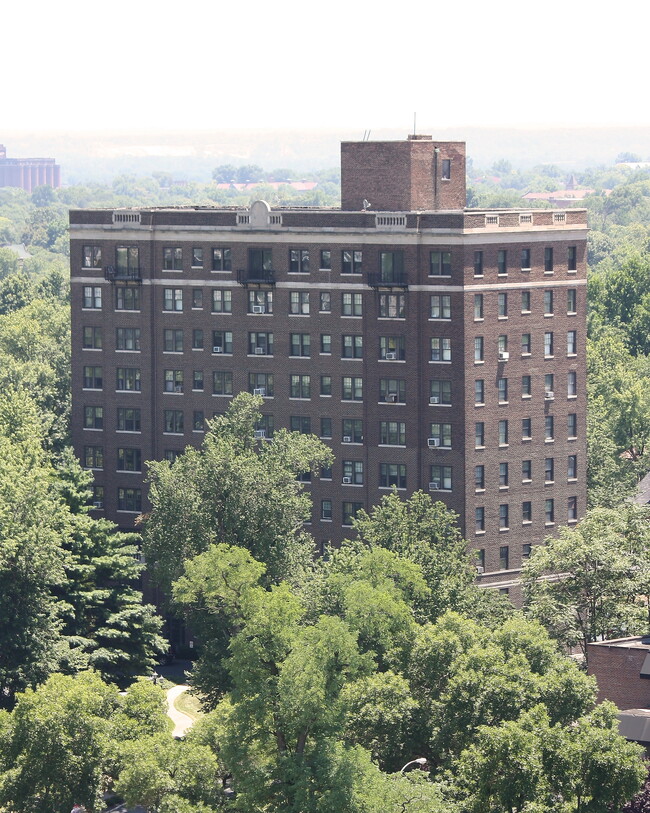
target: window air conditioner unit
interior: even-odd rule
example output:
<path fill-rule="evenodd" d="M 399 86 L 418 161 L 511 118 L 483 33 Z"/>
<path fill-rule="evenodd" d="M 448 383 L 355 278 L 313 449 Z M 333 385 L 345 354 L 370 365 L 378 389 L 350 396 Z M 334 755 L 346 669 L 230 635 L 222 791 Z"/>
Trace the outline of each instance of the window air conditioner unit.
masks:
<path fill-rule="evenodd" d="M 93 507 L 96 509 L 102 509 L 103 507 L 103 502 L 101 501 L 94 501 L 93 503 Z"/>
<path fill-rule="evenodd" d="M 263 429 L 257 429 L 259 430 L 255 430 L 254 435 L 255 438 L 265 438 L 266 436 L 266 431 Z"/>
<path fill-rule="evenodd" d="M 483 566 L 476 566 L 476 570 L 477 574 L 483 574 L 485 569 Z"/>
<path fill-rule="evenodd" d="M 183 390 L 182 385 L 178 384 L 176 384 L 175 387 L 175 392 L 178 393 L 182 393 Z"/>
<path fill-rule="evenodd" d="M 430 437 L 432 438 L 428 438 L 428 446 L 431 448 L 440 446 L 440 439 L 436 437 Z"/>
<path fill-rule="evenodd" d="M 265 353 L 265 351 L 263 347 L 256 347 L 254 351 L 255 354 L 258 355 L 264 355 Z"/>
<path fill-rule="evenodd" d="M 396 402 L 397 400 L 397 393 L 389 393 L 387 396 L 387 401 L 392 402 Z"/>
<path fill-rule="evenodd" d="M 220 346 L 214 346 L 213 349 L 213 353 L 218 354 L 223 353 L 223 348 Z"/>
<path fill-rule="evenodd" d="M 260 314 L 264 313 L 265 309 L 264 306 L 260 305 L 253 305 L 252 310 L 252 312 L 256 314 Z"/>
<path fill-rule="evenodd" d="M 261 388 L 254 388 L 253 393 L 255 395 L 264 396 L 266 395 L 266 391 L 263 387 Z"/>
<path fill-rule="evenodd" d="M 505 361 L 509 360 L 509 352 L 505 351 L 499 351 L 498 355 L 498 359 L 501 361 Z"/>
<path fill-rule="evenodd" d="M 396 360 L 398 355 L 394 352 L 387 352 L 385 355 L 385 360 Z"/>
<path fill-rule="evenodd" d="M 350 443 L 352 439 L 351 436 L 343 436 L 343 442 L 346 443 Z"/>
<path fill-rule="evenodd" d="M 433 491 L 441 489 L 440 488 L 440 483 L 436 481 L 434 482 L 430 482 L 429 485 L 429 491 Z"/>
<path fill-rule="evenodd" d="M 439 404 L 440 400 L 439 396 L 430 396 L 429 401 L 430 404 L 435 405 Z"/>
<path fill-rule="evenodd" d="M 554 391 L 546 391 L 545 394 L 545 398 L 546 400 L 550 400 L 554 399 Z"/>
<path fill-rule="evenodd" d="M 342 483 L 345 484 L 351 484 L 352 480 L 352 478 L 350 477 L 343 477 L 342 479 Z"/>

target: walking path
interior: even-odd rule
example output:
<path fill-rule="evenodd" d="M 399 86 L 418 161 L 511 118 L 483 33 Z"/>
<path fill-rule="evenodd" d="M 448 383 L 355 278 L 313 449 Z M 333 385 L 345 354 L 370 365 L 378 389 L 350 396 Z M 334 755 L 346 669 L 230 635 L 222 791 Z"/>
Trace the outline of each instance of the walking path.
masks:
<path fill-rule="evenodd" d="M 177 685 L 166 691 L 168 706 L 168 715 L 174 723 L 174 728 L 171 736 L 176 738 L 183 737 L 195 721 L 186 714 L 177 710 L 174 705 L 174 702 L 178 697 L 189 689 L 189 685 Z"/>

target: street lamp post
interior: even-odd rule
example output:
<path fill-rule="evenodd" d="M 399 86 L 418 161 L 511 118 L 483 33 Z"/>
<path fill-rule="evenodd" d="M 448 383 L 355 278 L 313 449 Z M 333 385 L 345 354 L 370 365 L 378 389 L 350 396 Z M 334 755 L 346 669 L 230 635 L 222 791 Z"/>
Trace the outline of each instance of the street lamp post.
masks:
<path fill-rule="evenodd" d="M 405 770 L 412 765 L 418 765 L 423 768 L 427 762 L 427 758 L 421 757 L 408 762 L 400 769 L 400 774 L 404 774 Z"/>

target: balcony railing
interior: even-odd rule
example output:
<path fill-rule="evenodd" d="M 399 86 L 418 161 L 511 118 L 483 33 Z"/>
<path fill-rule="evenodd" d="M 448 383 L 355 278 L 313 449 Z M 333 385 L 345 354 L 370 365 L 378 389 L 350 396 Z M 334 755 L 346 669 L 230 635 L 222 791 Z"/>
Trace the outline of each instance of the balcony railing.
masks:
<path fill-rule="evenodd" d="M 268 269 L 241 269 L 237 271 L 237 279 L 238 283 L 245 286 L 250 285 L 263 285 L 274 286 L 276 281 L 275 278 L 275 271 Z"/>
<path fill-rule="evenodd" d="M 408 288 L 408 278 L 406 272 L 394 271 L 390 273 L 384 272 L 370 272 L 368 275 L 368 286 L 376 288 Z"/>
<path fill-rule="evenodd" d="M 104 275 L 106 280 L 111 281 L 135 281 L 140 282 L 142 278 L 141 271 L 139 268 L 122 268 L 114 266 L 106 266 L 104 269 Z"/>

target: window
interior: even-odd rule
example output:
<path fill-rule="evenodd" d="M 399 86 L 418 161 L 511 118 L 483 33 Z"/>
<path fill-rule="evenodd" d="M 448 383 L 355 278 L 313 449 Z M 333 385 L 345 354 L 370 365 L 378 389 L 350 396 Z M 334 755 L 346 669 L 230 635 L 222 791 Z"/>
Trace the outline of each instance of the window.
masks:
<path fill-rule="evenodd" d="M 293 432 L 297 432 L 303 434 L 311 434 L 311 419 L 307 416 L 290 416 L 290 430 Z"/>
<path fill-rule="evenodd" d="M 485 529 L 485 511 L 484 507 L 476 507 L 475 510 L 475 533 L 484 533 Z"/>
<path fill-rule="evenodd" d="M 577 455 L 569 455 L 567 459 L 567 479 L 570 480 L 577 479 Z"/>
<path fill-rule="evenodd" d="M 532 501 L 522 501 L 522 524 L 527 524 L 532 522 Z M 530 552 L 530 545 L 524 543 L 522 554 L 522 558 L 525 559 L 529 558 Z"/>
<path fill-rule="evenodd" d="M 116 350 L 131 351 L 140 351 L 140 328 L 116 328 Z"/>
<path fill-rule="evenodd" d="M 531 248 L 522 248 L 521 253 L 521 270 L 531 270 Z"/>
<path fill-rule="evenodd" d="M 500 249 L 502 250 L 498 250 L 497 259 L 497 264 L 498 274 L 502 276 L 507 275 L 508 270 L 507 255 L 507 250 Z"/>
<path fill-rule="evenodd" d="M 83 389 L 90 389 L 101 390 L 103 387 L 103 368 L 100 366 L 83 366 Z"/>
<path fill-rule="evenodd" d="M 84 467 L 92 469 L 103 469 L 103 462 L 104 458 L 102 446 L 84 446 Z"/>
<path fill-rule="evenodd" d="M 183 266 L 182 253 L 182 247 L 167 247 L 163 249 L 163 270 L 182 270 Z"/>
<path fill-rule="evenodd" d="M 500 420 L 498 424 L 498 431 L 499 445 L 501 446 L 508 445 L 508 420 Z"/>
<path fill-rule="evenodd" d="M 342 379 L 342 400 L 346 400 L 363 401 L 363 381 L 362 377 L 343 376 Z"/>
<path fill-rule="evenodd" d="M 231 248 L 225 247 L 212 248 L 212 271 L 219 271 L 228 272 L 232 271 L 232 252 Z"/>
<path fill-rule="evenodd" d="M 126 408 L 118 407 L 117 412 L 117 420 L 116 425 L 117 431 L 124 432 L 141 432 L 141 410 L 138 408 Z"/>
<path fill-rule="evenodd" d="M 474 320 L 482 320 L 484 317 L 484 299 L 483 294 L 474 294 Z"/>
<path fill-rule="evenodd" d="M 531 397 L 532 391 L 532 379 L 530 375 L 523 375 L 522 378 L 522 398 L 526 398 Z"/>
<path fill-rule="evenodd" d="M 192 288 L 192 309 L 203 309 L 203 288 Z"/>
<path fill-rule="evenodd" d="M 124 278 L 137 278 L 139 275 L 139 249 L 136 247 L 117 246 L 116 249 L 116 263 L 118 275 Z"/>
<path fill-rule="evenodd" d="M 532 482 L 532 460 L 528 459 L 526 460 L 522 460 L 522 482 Z"/>
<path fill-rule="evenodd" d="M 483 277 L 483 250 L 478 250 L 474 252 L 474 277 Z"/>
<path fill-rule="evenodd" d="M 499 566 L 501 570 L 509 570 L 509 546 L 500 546 L 499 559 Z M 508 526 L 500 526 L 504 528 Z"/>
<path fill-rule="evenodd" d="M 274 434 L 274 415 L 261 415 L 259 420 L 256 426 L 256 430 L 264 433 L 263 437 L 272 438 Z"/>
<path fill-rule="evenodd" d="M 451 319 L 451 297 L 448 295 L 430 295 L 430 318 L 435 319 L 443 319 L 447 320 Z"/>
<path fill-rule="evenodd" d="M 384 293 L 379 295 L 379 314 L 380 318 L 405 318 L 405 294 L 390 294 Z"/>
<path fill-rule="evenodd" d="M 507 353 L 508 349 L 508 338 L 506 334 L 502 334 L 498 336 L 498 353 L 500 354 Z M 505 360 L 504 358 L 500 360 Z"/>
<path fill-rule="evenodd" d="M 441 490 L 452 491 L 452 469 L 450 466 L 432 465 L 430 467 L 430 490 Z"/>
<path fill-rule="evenodd" d="M 87 349 L 102 349 L 102 327 L 93 327 L 85 326 L 83 329 L 82 348 Z"/>
<path fill-rule="evenodd" d="M 405 379 L 384 378 L 380 378 L 380 384 L 379 401 L 390 403 L 405 403 Z"/>
<path fill-rule="evenodd" d="M 248 313 L 255 314 L 273 314 L 273 291 L 257 290 L 249 290 L 248 295 Z"/>
<path fill-rule="evenodd" d="M 508 297 L 507 293 L 502 293 L 497 294 L 498 314 L 499 317 L 504 318 L 508 316 Z"/>
<path fill-rule="evenodd" d="M 522 313 L 530 313 L 531 307 L 531 296 L 530 291 L 521 291 L 521 299 L 522 297 L 521 305 L 521 309 Z"/>
<path fill-rule="evenodd" d="M 554 417 L 551 415 L 547 415 L 545 418 L 545 439 L 550 441 L 554 439 Z"/>
<path fill-rule="evenodd" d="M 183 352 L 183 329 L 165 329 L 163 332 L 163 348 L 165 352 Z"/>
<path fill-rule="evenodd" d="M 570 496 L 567 501 L 567 520 L 570 522 L 576 521 L 578 518 L 577 503 L 577 496 Z"/>
<path fill-rule="evenodd" d="M 331 270 L 331 250 L 325 249 L 320 250 L 320 264 L 319 266 L 321 270 Z"/>
<path fill-rule="evenodd" d="M 499 530 L 507 530 L 509 527 L 509 504 L 500 504 L 499 509 Z M 507 569 L 508 565 L 506 560 L 505 565 L 503 562 L 503 555 L 501 552 L 501 569 Z M 501 551 L 505 550 L 501 547 Z M 507 547 L 505 549 L 507 552 Z"/>
<path fill-rule="evenodd" d="M 553 357 L 553 332 L 544 332 L 544 353 L 545 357 Z"/>
<path fill-rule="evenodd" d="M 483 379 L 476 379 L 475 382 L 475 404 L 485 404 L 485 383 Z"/>
<path fill-rule="evenodd" d="M 474 480 L 475 490 L 484 490 L 485 484 L 484 465 L 475 465 Z"/>
<path fill-rule="evenodd" d="M 389 421 L 382 421 L 380 424 L 380 445 L 392 445 L 405 446 L 405 422 Z"/>
<path fill-rule="evenodd" d="M 329 417 L 321 417 L 320 438 L 332 438 L 332 419 Z"/>
<path fill-rule="evenodd" d="M 182 312 L 183 308 L 183 290 L 180 288 L 163 288 L 163 310 L 168 311 L 173 311 Z"/>
<path fill-rule="evenodd" d="M 532 439 L 532 418 L 522 418 L 522 440 L 528 440 Z"/>
<path fill-rule="evenodd" d="M 577 413 L 569 413 L 567 416 L 568 439 L 575 439 L 577 436 Z"/>
<path fill-rule="evenodd" d="M 342 264 L 341 273 L 344 274 L 362 273 L 363 259 L 363 255 L 362 251 L 343 250 L 342 253 Z"/>
<path fill-rule="evenodd" d="M 567 289 L 567 314 L 575 314 L 577 311 L 577 289 Z"/>
<path fill-rule="evenodd" d="M 394 251 L 384 251 L 380 252 L 380 274 L 382 282 L 392 282 L 398 280 L 403 276 L 404 271 L 403 250 L 396 250 Z"/>
<path fill-rule="evenodd" d="M 228 290 L 218 289 L 213 289 L 212 294 L 212 313 L 232 313 L 232 292 Z M 253 294 L 258 292 L 249 292 Z"/>
<path fill-rule="evenodd" d="M 194 370 L 192 376 L 192 389 L 195 391 L 204 391 L 204 375 L 202 370 Z"/>
<path fill-rule="evenodd" d="M 309 305 L 309 292 L 301 291 L 290 291 L 290 304 L 289 313 L 296 315 L 309 315 L 310 310 Z"/>
<path fill-rule="evenodd" d="M 332 521 L 332 499 L 322 499 L 321 502 L 321 512 L 320 516 L 322 521 Z"/>
<path fill-rule="evenodd" d="M 99 406 L 84 406 L 84 429 L 103 429 L 103 407 Z"/>
<path fill-rule="evenodd" d="M 328 291 L 320 292 L 320 304 L 319 308 L 320 312 L 331 312 L 331 293 Z"/>
<path fill-rule="evenodd" d="M 451 276 L 451 253 L 446 251 L 430 251 L 430 261 L 429 276 Z"/>
<path fill-rule="evenodd" d="M 545 460 L 545 482 L 550 483 L 554 482 L 554 458 L 548 456 Z"/>
<path fill-rule="evenodd" d="M 248 332 L 248 355 L 264 355 L 273 356 L 273 340 L 274 334 L 271 332 Z"/>
<path fill-rule="evenodd" d="M 222 396 L 224 395 L 228 396 L 233 394 L 233 375 L 231 371 L 213 371 L 213 394 Z"/>
<path fill-rule="evenodd" d="M 442 361 L 447 362 L 451 361 L 451 338 L 445 338 L 433 337 L 430 341 L 430 360 L 433 361 L 438 362 Z"/>
<path fill-rule="evenodd" d="M 178 456 L 179 456 L 180 452 L 176 450 L 170 450 L 168 449 L 164 451 L 164 459 L 170 463 L 174 463 Z"/>
<path fill-rule="evenodd" d="M 82 251 L 82 264 L 84 268 L 101 268 L 102 264 L 102 251 L 101 246 L 85 245 Z"/>
<path fill-rule="evenodd" d="M 342 504 L 342 525 L 347 526 L 351 526 L 356 515 L 359 511 L 363 509 L 363 503 L 359 502 L 354 502 L 344 501 Z"/>
<path fill-rule="evenodd" d="M 568 246 L 568 256 L 567 258 L 568 262 L 567 267 L 569 271 L 577 271 L 577 246 Z"/>
<path fill-rule="evenodd" d="M 476 551 L 477 557 L 477 571 L 480 573 L 484 572 L 485 566 L 485 549 L 480 549 Z"/>
<path fill-rule="evenodd" d="M 120 511 L 141 512 L 142 508 L 141 493 L 141 488 L 123 488 L 119 487 L 117 491 L 118 496 L 117 503 L 118 503 L 117 508 Z"/>
<path fill-rule="evenodd" d="M 499 464 L 499 486 L 502 488 L 508 487 L 509 483 L 508 478 L 508 462 L 503 462 Z"/>
<path fill-rule="evenodd" d="M 212 330 L 212 353 L 232 354 L 233 350 L 233 335 L 231 331 Z"/>
<path fill-rule="evenodd" d="M 140 368 L 133 368 L 129 367 L 123 368 L 118 367 L 116 371 L 116 390 L 121 391 L 141 391 L 141 372 Z"/>
<path fill-rule="evenodd" d="M 430 395 L 429 402 L 433 405 L 451 405 L 451 380 L 446 380 L 434 379 L 430 381 Z"/>
<path fill-rule="evenodd" d="M 451 180 L 451 159 L 442 159 L 441 166 L 441 180 Z"/>
<path fill-rule="evenodd" d="M 320 354 L 331 354 L 331 347 L 332 341 L 331 334 L 320 334 Z"/>
<path fill-rule="evenodd" d="M 310 252 L 306 249 L 289 249 L 289 273 L 309 273 L 310 269 Z"/>
<path fill-rule="evenodd" d="M 310 357 L 311 353 L 310 334 L 304 333 L 290 333 L 290 356 L 306 357 Z"/>
<path fill-rule="evenodd" d="M 546 499 L 545 502 L 545 521 L 547 525 L 554 524 L 554 499 Z"/>
<path fill-rule="evenodd" d="M 380 336 L 379 341 L 379 359 L 392 361 L 405 359 L 405 343 L 404 336 Z"/>
<path fill-rule="evenodd" d="M 290 374 L 290 398 L 308 399 L 311 398 L 311 379 L 310 375 L 298 374 Z"/>
<path fill-rule="evenodd" d="M 434 422 L 430 424 L 430 440 L 434 442 L 429 445 L 445 448 L 451 448 L 452 444 L 452 427 L 451 423 L 442 423 Z"/>
<path fill-rule="evenodd" d="M 248 373 L 248 392 L 265 397 L 272 397 L 274 394 L 274 378 L 273 374 L 265 373 Z"/>
<path fill-rule="evenodd" d="M 116 310 L 140 310 L 140 290 L 139 286 L 116 286 L 115 291 L 115 306 Z"/>
<path fill-rule="evenodd" d="M 342 335 L 341 358 L 350 358 L 359 359 L 363 357 L 363 335 Z"/>
<path fill-rule="evenodd" d="M 508 403 L 508 378 L 498 378 L 497 381 L 498 401 L 501 403 Z"/>
<path fill-rule="evenodd" d="M 184 414 L 182 410 L 164 410 L 164 433 L 181 434 L 184 432 Z"/>
<path fill-rule="evenodd" d="M 192 257 L 191 264 L 192 268 L 203 268 L 203 248 L 199 247 L 192 247 Z"/>
<path fill-rule="evenodd" d="M 347 484 L 362 485 L 364 482 L 364 466 L 362 461 L 342 460 L 342 483 Z"/>
<path fill-rule="evenodd" d="M 521 351 L 522 355 L 531 355 L 531 333 L 523 333 L 521 339 Z"/>
<path fill-rule="evenodd" d="M 164 392 L 171 393 L 183 393 L 183 370 L 164 370 Z"/>
<path fill-rule="evenodd" d="M 362 293 L 348 293 L 344 292 L 342 295 L 342 307 L 341 312 L 343 316 L 362 316 Z"/>
<path fill-rule="evenodd" d="M 198 328 L 192 330 L 192 350 L 203 350 L 204 346 L 204 334 L 202 329 Z"/>
<path fill-rule="evenodd" d="M 379 485 L 381 488 L 394 487 L 401 489 L 406 488 L 406 465 L 402 464 L 386 463 L 381 463 L 380 468 Z"/>
<path fill-rule="evenodd" d="M 544 290 L 544 315 L 552 315 L 554 312 L 554 294 L 553 290 Z"/>
<path fill-rule="evenodd" d="M 193 413 L 193 431 L 198 432 L 205 432 L 205 423 L 204 412 L 200 410 L 195 410 Z"/>
<path fill-rule="evenodd" d="M 577 355 L 577 331 L 573 330 L 567 331 L 567 355 Z"/>
<path fill-rule="evenodd" d="M 548 400 L 554 398 L 554 374 L 550 373 L 546 373 L 544 377 L 544 386 L 545 398 Z"/>
<path fill-rule="evenodd" d="M 553 248 L 551 247 L 545 247 L 544 252 L 544 269 L 545 273 L 552 273 L 554 269 Z"/>
<path fill-rule="evenodd" d="M 484 422 L 475 422 L 475 448 L 483 448 L 485 444 L 485 435 Z"/>
<path fill-rule="evenodd" d="M 363 421 L 359 419 L 343 419 L 342 424 L 342 443 L 363 443 Z"/>
<path fill-rule="evenodd" d="M 142 468 L 141 463 L 141 450 L 136 448 L 117 448 L 117 471 L 141 472 Z"/>
<path fill-rule="evenodd" d="M 98 286 L 83 286 L 83 308 L 88 309 L 102 309 L 102 289 Z"/>
<path fill-rule="evenodd" d="M 474 340 L 474 358 L 475 362 L 484 361 L 484 340 L 482 336 L 476 336 Z"/>

